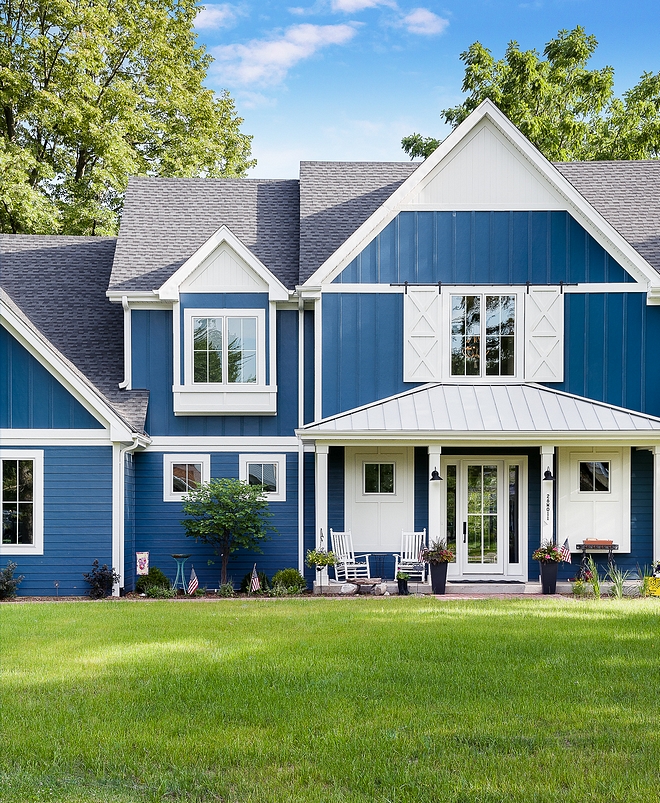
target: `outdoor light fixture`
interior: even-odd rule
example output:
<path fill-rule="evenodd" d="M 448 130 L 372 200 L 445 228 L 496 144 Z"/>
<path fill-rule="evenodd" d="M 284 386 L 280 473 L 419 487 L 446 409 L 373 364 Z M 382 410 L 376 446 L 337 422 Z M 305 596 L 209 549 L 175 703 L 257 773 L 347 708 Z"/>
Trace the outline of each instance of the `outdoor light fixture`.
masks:
<path fill-rule="evenodd" d="M 438 481 L 442 480 L 442 478 L 436 468 L 435 467 L 431 474 L 430 481 Z"/>
<path fill-rule="evenodd" d="M 554 481 L 555 479 L 551 471 L 548 467 L 544 473 L 543 480 L 546 481 Z"/>

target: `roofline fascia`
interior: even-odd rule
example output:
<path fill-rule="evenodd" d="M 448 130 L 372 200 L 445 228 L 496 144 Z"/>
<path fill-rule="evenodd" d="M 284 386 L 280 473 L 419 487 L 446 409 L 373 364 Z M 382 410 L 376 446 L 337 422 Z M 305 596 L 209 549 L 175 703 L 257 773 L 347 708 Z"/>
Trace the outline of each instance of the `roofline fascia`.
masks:
<path fill-rule="evenodd" d="M 117 414 L 91 383 L 84 381 L 66 362 L 60 353 L 40 331 L 26 326 L 23 320 L 0 297 L 0 317 L 10 333 L 41 364 L 93 415 L 108 428 L 111 442 L 124 442 L 133 441 L 136 436 L 143 437 Z"/>
<path fill-rule="evenodd" d="M 432 442 L 439 442 L 455 445 L 467 444 L 474 445 L 475 441 L 485 447 L 484 440 L 499 442 L 514 442 L 518 445 L 538 446 L 543 445 L 580 445 L 607 441 L 647 447 L 660 446 L 660 430 L 572 431 L 492 431 L 488 430 L 472 431 L 449 431 L 437 430 L 415 431 L 394 431 L 374 430 L 348 431 L 306 430 L 296 429 L 296 434 L 304 443 L 315 442 L 338 444 L 372 445 L 376 441 L 398 441 L 416 445 L 422 445 Z"/>
<path fill-rule="evenodd" d="M 490 99 L 485 99 L 438 147 L 403 183 L 301 286 L 321 285 L 335 278 L 334 274 L 342 270 L 396 215 L 404 205 L 405 200 L 483 119 L 487 118 L 537 170 L 542 173 L 553 187 L 594 229 L 595 239 L 605 239 L 610 247 L 605 250 L 615 250 L 632 271 L 638 281 L 646 282 L 648 287 L 660 287 L 660 275 L 600 213 L 594 208 L 560 172 L 517 128 L 498 108 Z"/>
<path fill-rule="evenodd" d="M 284 285 L 250 250 L 231 230 L 228 226 L 223 225 L 185 261 L 169 279 L 152 292 L 162 301 L 168 301 L 175 302 L 179 300 L 179 287 L 202 263 L 216 248 L 225 243 L 240 256 L 256 274 L 268 284 L 270 300 L 279 301 L 288 300 L 290 291 Z"/>

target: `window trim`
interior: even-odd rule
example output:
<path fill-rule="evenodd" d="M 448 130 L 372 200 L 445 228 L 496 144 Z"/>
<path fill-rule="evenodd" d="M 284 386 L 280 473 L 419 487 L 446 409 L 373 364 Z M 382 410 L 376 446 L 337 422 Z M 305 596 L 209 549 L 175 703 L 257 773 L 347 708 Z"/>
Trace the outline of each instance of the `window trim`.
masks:
<path fill-rule="evenodd" d="M 281 502 L 286 501 L 286 454 L 279 454 L 256 453 L 252 454 L 239 454 L 239 479 L 247 484 L 248 480 L 248 463 L 271 463 L 276 465 L 277 490 L 274 492 L 266 492 L 265 497 L 270 502 Z"/>
<path fill-rule="evenodd" d="M 202 467 L 202 483 L 207 483 L 210 479 L 210 454 L 193 454 L 163 453 L 163 501 L 168 502 L 181 502 L 186 492 L 174 492 L 172 489 L 172 465 L 182 463 L 187 464 L 200 463 Z"/>
<path fill-rule="evenodd" d="M 598 460 L 579 459 L 577 462 L 577 486 L 576 491 L 580 496 L 595 497 L 601 497 L 612 494 L 612 459 Z M 608 486 L 607 490 L 598 490 L 594 487 L 592 490 L 582 490 L 580 486 L 581 466 L 584 463 L 589 463 L 593 464 L 598 463 L 607 463 L 608 467 Z"/>
<path fill-rule="evenodd" d="M 44 450 L 0 449 L 0 460 L 8 459 L 15 460 L 33 460 L 33 543 L 29 545 L 5 544 L 0 543 L 0 556 L 13 556 L 44 555 Z"/>

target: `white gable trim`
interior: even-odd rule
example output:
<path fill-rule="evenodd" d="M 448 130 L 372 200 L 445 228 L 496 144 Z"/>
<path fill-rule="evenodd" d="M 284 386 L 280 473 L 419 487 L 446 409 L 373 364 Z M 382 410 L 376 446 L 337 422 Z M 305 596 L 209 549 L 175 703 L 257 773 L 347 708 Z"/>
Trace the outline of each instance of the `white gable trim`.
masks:
<path fill-rule="evenodd" d="M 230 247 L 268 287 L 268 291 L 270 300 L 279 301 L 289 300 L 289 291 L 271 272 L 231 231 L 227 226 L 223 225 L 190 257 L 181 266 L 161 287 L 154 291 L 161 301 L 179 301 L 180 287 L 202 264 L 210 255 L 224 243 Z"/>
<path fill-rule="evenodd" d="M 78 375 L 46 338 L 38 334 L 21 319 L 1 297 L 0 299 L 0 321 L 10 334 L 73 395 L 80 404 L 104 426 L 109 430 L 110 440 L 118 442 L 132 442 L 136 436 L 127 423 L 123 421 L 96 391 Z M 98 430 L 89 430 L 90 438 L 98 439 Z"/>
<path fill-rule="evenodd" d="M 458 126 L 397 190 L 308 278 L 303 287 L 330 283 L 402 210 L 413 208 L 411 201 L 424 187 L 443 160 L 453 158 L 454 152 L 483 120 L 493 125 L 511 144 L 548 185 L 549 192 L 558 194 L 564 201 L 566 209 L 622 267 L 647 288 L 660 288 L 660 276 L 654 269 L 533 145 L 488 98 Z"/>

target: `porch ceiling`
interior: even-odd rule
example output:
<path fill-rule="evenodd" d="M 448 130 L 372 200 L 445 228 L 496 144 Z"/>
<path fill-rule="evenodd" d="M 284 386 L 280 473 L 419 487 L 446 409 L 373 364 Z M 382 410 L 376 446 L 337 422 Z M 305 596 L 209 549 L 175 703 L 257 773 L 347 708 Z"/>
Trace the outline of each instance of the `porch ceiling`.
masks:
<path fill-rule="evenodd" d="M 588 440 L 608 438 L 640 441 L 656 443 L 660 437 L 660 418 L 595 401 L 533 384 L 498 384 L 488 385 L 446 384 L 428 385 L 306 425 L 297 431 L 303 439 L 357 438 L 378 435 L 389 438 L 441 437 L 451 439 L 489 436 L 500 441 L 504 436 L 515 441 L 532 436 L 535 441 L 563 439 L 575 437 Z"/>

